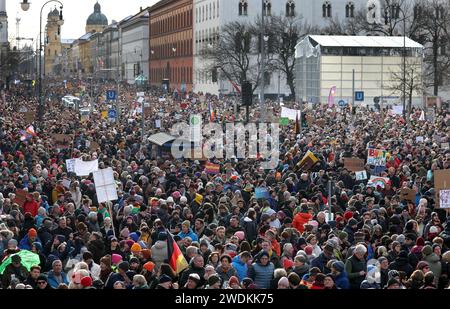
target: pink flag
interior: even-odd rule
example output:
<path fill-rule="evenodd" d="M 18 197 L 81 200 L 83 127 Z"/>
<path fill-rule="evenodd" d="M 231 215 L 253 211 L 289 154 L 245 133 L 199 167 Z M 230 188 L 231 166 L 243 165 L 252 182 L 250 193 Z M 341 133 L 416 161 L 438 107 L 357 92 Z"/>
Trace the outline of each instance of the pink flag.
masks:
<path fill-rule="evenodd" d="M 332 86 L 334 87 L 331 87 L 330 92 L 328 98 L 328 107 L 331 108 L 333 107 L 335 103 L 334 102 L 334 98 L 336 94 L 337 91 L 336 86 Z"/>

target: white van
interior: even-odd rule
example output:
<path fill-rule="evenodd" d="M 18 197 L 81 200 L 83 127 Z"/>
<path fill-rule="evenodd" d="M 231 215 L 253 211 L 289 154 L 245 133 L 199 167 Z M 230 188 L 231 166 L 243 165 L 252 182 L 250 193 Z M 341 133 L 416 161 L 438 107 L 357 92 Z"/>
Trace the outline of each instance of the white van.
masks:
<path fill-rule="evenodd" d="M 65 107 L 74 108 L 79 108 L 80 103 L 80 99 L 78 97 L 67 95 L 62 98 L 62 103 Z"/>

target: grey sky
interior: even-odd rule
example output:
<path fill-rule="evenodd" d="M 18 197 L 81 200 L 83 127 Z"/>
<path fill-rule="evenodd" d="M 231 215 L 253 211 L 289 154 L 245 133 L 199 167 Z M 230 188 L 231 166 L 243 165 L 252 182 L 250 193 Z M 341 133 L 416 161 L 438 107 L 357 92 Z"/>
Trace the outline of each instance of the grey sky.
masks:
<path fill-rule="evenodd" d="M 47 1 L 45 0 L 30 0 L 31 5 L 29 10 L 25 12 L 21 10 L 20 5 L 21 0 L 6 0 L 6 6 L 8 17 L 8 32 L 9 40 L 15 45 L 13 41 L 16 36 L 16 17 L 21 18 L 19 29 L 20 37 L 31 38 L 37 39 L 39 32 L 39 18 L 42 5 Z M 60 0 L 64 5 L 63 13 L 65 22 L 61 29 L 62 39 L 76 39 L 84 35 L 86 20 L 93 11 L 94 5 L 98 0 Z M 102 13 L 106 15 L 109 24 L 113 20 L 119 21 L 127 16 L 137 14 L 140 8 L 150 6 L 158 2 L 158 0 L 99 0 Z M 46 5 L 43 10 L 43 22 L 42 28 L 45 29 L 45 21 L 50 10 L 56 6 L 59 10 L 59 4 L 55 2 L 51 2 Z M 23 41 L 20 46 L 22 46 L 30 41 Z"/>

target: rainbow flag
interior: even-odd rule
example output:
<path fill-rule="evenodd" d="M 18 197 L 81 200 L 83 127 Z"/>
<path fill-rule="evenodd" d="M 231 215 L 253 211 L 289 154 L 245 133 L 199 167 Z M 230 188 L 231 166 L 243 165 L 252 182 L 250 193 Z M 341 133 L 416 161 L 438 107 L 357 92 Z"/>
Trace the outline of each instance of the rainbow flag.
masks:
<path fill-rule="evenodd" d="M 216 174 L 220 173 L 220 166 L 219 164 L 215 164 L 210 162 L 207 162 L 205 166 L 205 169 L 206 173 L 211 174 Z"/>
<path fill-rule="evenodd" d="M 168 231 L 165 232 L 168 234 L 168 244 L 167 248 L 168 250 L 168 254 L 169 264 L 176 273 L 179 274 L 189 266 L 180 249 L 177 244 L 174 240 L 172 234 Z"/>
<path fill-rule="evenodd" d="M 31 124 L 25 131 L 22 130 L 21 132 L 22 136 L 20 137 L 20 141 L 24 142 L 29 140 L 37 135 L 34 130 L 34 128 Z"/>

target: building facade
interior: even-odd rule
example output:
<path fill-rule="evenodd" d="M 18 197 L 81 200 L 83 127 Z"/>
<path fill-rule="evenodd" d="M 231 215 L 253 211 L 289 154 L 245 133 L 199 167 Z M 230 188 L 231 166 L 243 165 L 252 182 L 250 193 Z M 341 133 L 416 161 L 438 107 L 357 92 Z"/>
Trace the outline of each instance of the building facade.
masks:
<path fill-rule="evenodd" d="M 354 99 L 353 88 L 353 71 L 355 91 L 360 93 L 359 98 L 355 98 L 355 104 L 373 105 L 378 97 L 381 104 L 400 104 L 403 96 L 401 80 L 405 71 L 407 81 L 411 78 L 419 85 L 423 85 L 422 74 L 424 49 L 422 45 L 407 38 L 405 42 L 406 52 L 405 63 L 408 69 L 403 71 L 403 37 L 334 36 L 309 35 L 296 46 L 296 98 L 299 102 L 322 103 L 328 103 L 329 96 L 336 105 L 342 100 L 346 104 L 352 104 Z M 423 91 L 415 90 L 412 94 L 412 105 L 422 106 L 423 100 Z"/>
<path fill-rule="evenodd" d="M 88 18 L 86 22 L 85 33 L 92 32 L 102 32 L 105 27 L 108 26 L 108 21 L 107 17 L 103 14 L 101 12 L 101 7 L 100 5 L 97 1 L 94 7 L 94 11 Z"/>
<path fill-rule="evenodd" d="M 141 74 L 148 78 L 149 76 L 149 8 L 146 8 L 133 16 L 125 19 L 119 23 L 119 39 L 121 50 L 121 59 L 122 63 L 121 68 L 121 74 L 122 80 L 134 85 L 136 77 Z"/>
<path fill-rule="evenodd" d="M 194 90 L 215 94 L 224 93 L 235 91 L 230 82 L 221 78 L 219 73 L 217 80 L 215 70 L 207 70 L 211 65 L 202 59 L 200 52 L 216 38 L 223 26 L 231 22 L 253 23 L 262 14 L 263 4 L 265 9 L 265 16 L 269 18 L 274 15 L 289 16 L 309 25 L 319 27 L 324 27 L 329 25 L 331 21 L 344 21 L 355 16 L 356 12 L 366 7 L 368 0 L 250 0 L 194 0 L 194 76 Z M 270 78 L 270 82 L 266 82 L 265 90 L 267 95 L 289 95 L 290 91 L 288 87 L 283 73 L 274 71 L 275 72 L 266 72 L 266 78 Z M 254 53 L 251 61 L 256 62 L 258 55 Z M 251 41 L 258 41 L 259 37 L 253 37 Z"/>
<path fill-rule="evenodd" d="M 159 2 L 150 8 L 150 42 L 149 46 L 150 54 L 150 82 L 152 86 L 161 86 L 163 80 L 167 80 L 170 84 L 170 89 L 178 89 L 178 91 L 189 91 L 193 90 L 193 0 L 164 0 Z"/>

